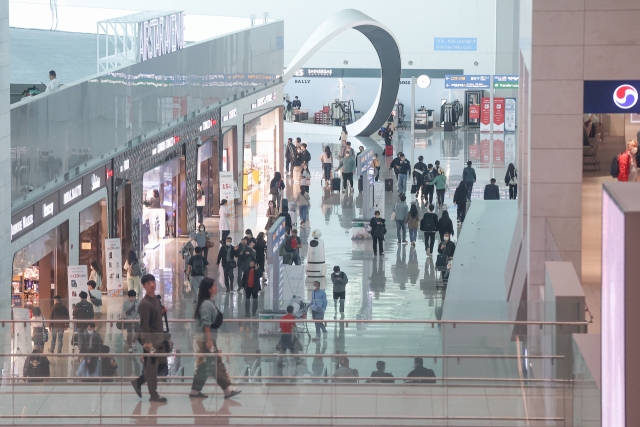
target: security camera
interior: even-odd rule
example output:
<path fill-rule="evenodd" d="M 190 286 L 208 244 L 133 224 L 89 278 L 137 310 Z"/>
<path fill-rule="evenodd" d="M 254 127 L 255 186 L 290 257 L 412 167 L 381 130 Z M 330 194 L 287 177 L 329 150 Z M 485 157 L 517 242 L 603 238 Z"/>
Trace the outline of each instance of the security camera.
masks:
<path fill-rule="evenodd" d="M 195 141 L 197 146 L 197 147 L 201 147 L 203 144 L 202 138 L 200 137 L 196 137 Z"/>

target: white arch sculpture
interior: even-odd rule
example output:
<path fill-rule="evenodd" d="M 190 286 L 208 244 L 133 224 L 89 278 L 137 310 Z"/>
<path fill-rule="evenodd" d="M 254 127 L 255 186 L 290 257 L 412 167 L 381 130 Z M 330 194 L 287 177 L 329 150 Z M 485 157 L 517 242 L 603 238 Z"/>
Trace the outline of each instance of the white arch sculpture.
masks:
<path fill-rule="evenodd" d="M 366 36 L 375 48 L 380 60 L 382 77 L 378 93 L 373 105 L 359 120 L 347 126 L 349 135 L 362 136 L 369 136 L 376 132 L 382 124 L 386 122 L 392 112 L 399 89 L 401 73 L 401 62 L 399 46 L 394 36 L 388 28 L 359 11 L 352 9 L 346 9 L 337 13 L 321 24 L 305 43 L 289 65 L 283 79 L 286 84 L 303 65 L 326 43 L 340 34 L 350 29 L 354 29 Z"/>

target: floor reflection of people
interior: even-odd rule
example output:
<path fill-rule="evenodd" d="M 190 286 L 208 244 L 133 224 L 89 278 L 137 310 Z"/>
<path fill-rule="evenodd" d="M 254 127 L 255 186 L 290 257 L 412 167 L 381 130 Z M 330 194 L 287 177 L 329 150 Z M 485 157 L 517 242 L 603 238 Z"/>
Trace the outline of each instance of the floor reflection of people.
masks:
<path fill-rule="evenodd" d="M 376 259 L 372 260 L 372 272 L 370 282 L 370 289 L 374 292 L 374 296 L 377 298 L 379 297 L 379 293 L 385 291 L 386 278 L 384 264 L 384 257 L 379 257 Z"/>
<path fill-rule="evenodd" d="M 334 325 L 334 349 L 336 353 L 345 354 L 346 352 L 345 325 L 345 322 L 335 322 Z"/>
<path fill-rule="evenodd" d="M 135 407 L 132 413 L 133 417 L 133 422 L 138 425 L 145 426 L 154 425 L 158 425 L 158 412 L 159 408 L 169 403 L 165 402 L 150 402 L 149 410 L 146 417 L 142 415 L 142 401 L 139 401 Z"/>
<path fill-rule="evenodd" d="M 232 399 L 224 399 L 221 407 L 216 411 L 207 411 L 204 404 L 205 400 L 203 399 L 189 399 L 194 417 L 194 425 L 204 426 L 205 425 L 231 425 L 232 422 L 230 409 L 233 407 L 242 407 L 241 403 Z M 209 403 L 207 400 L 207 404 L 209 407 Z"/>
<path fill-rule="evenodd" d="M 433 261 L 433 257 L 427 257 L 424 267 L 424 278 L 425 279 L 421 280 L 420 287 L 424 294 L 428 296 L 433 294 L 436 290 L 436 272 L 435 267 Z"/>
<path fill-rule="evenodd" d="M 327 347 L 327 340 L 323 340 L 316 342 L 315 352 L 316 356 L 312 359 L 312 373 L 313 377 L 321 377 L 324 369 L 325 368 L 323 355 L 326 353 Z M 315 379 L 311 382 L 320 382 L 324 380 L 319 379 Z"/>
<path fill-rule="evenodd" d="M 339 216 L 340 220 L 340 225 L 344 228 L 348 230 L 352 227 L 352 221 L 355 217 L 355 211 L 353 197 L 352 193 L 346 193 L 342 198 L 341 204 L 342 206 L 342 214 Z"/>
<path fill-rule="evenodd" d="M 392 266 L 392 274 L 394 282 L 399 284 L 401 290 L 406 289 L 407 277 L 408 269 L 406 261 L 406 245 L 398 245 L 396 255 L 396 262 L 395 266 Z"/>
<path fill-rule="evenodd" d="M 419 265 L 418 264 L 416 246 L 410 246 L 409 260 L 408 267 L 409 279 L 412 284 L 416 284 L 420 273 Z"/>

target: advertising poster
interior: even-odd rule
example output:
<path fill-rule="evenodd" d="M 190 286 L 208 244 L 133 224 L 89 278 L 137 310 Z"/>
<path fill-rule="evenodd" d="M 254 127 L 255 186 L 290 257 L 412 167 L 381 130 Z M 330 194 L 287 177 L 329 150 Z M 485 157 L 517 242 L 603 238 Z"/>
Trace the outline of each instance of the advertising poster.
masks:
<path fill-rule="evenodd" d="M 516 129 L 516 98 L 505 98 L 505 131 L 510 132 L 514 132 Z"/>
<path fill-rule="evenodd" d="M 494 98 L 494 132 L 504 132 L 505 128 L 505 98 Z"/>
<path fill-rule="evenodd" d="M 233 172 L 220 172 L 219 175 L 220 195 L 220 199 L 226 199 L 228 202 L 232 202 L 234 199 L 234 187 Z"/>
<path fill-rule="evenodd" d="M 71 311 L 74 305 L 80 302 L 80 298 L 79 295 L 82 290 L 88 293 L 88 285 L 87 287 L 88 278 L 87 265 L 71 266 L 71 265 L 67 267 L 68 277 L 69 310 Z"/>
<path fill-rule="evenodd" d="M 477 144 L 470 144 L 468 148 L 468 154 L 469 160 L 475 163 L 480 161 L 480 146 Z"/>
<path fill-rule="evenodd" d="M 481 132 L 490 132 L 490 98 L 481 98 L 481 106 L 480 129 Z"/>
<path fill-rule="evenodd" d="M 485 139 L 480 141 L 480 166 L 483 167 L 488 167 L 490 162 L 490 141 L 489 139 Z"/>
<path fill-rule="evenodd" d="M 476 120 L 480 118 L 480 105 L 476 104 L 470 104 L 469 107 L 469 119 L 471 119 Z"/>
<path fill-rule="evenodd" d="M 507 164 L 516 162 L 516 151 L 515 134 L 505 134 L 505 163 Z"/>
<path fill-rule="evenodd" d="M 500 168 L 505 166 L 505 141 L 498 139 L 494 139 L 493 156 L 494 167 Z"/>
<path fill-rule="evenodd" d="M 106 272 L 107 290 L 109 296 L 120 296 L 124 294 L 123 283 L 123 268 L 122 259 L 121 242 L 119 238 L 115 238 L 111 239 L 105 239 Z"/>

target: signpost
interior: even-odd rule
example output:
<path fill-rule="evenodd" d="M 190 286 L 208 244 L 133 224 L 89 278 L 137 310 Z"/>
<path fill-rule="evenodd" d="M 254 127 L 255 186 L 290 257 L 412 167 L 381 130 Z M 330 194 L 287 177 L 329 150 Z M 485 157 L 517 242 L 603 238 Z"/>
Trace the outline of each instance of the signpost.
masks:
<path fill-rule="evenodd" d="M 434 51 L 477 51 L 477 38 L 467 38 L 445 37 L 434 37 Z"/>
<path fill-rule="evenodd" d="M 106 275 L 102 280 L 106 279 L 108 296 L 122 296 L 124 292 L 123 288 L 122 267 L 122 261 L 121 240 L 118 238 L 113 238 L 111 239 L 106 239 L 104 244 L 105 248 L 106 264 Z"/>
<path fill-rule="evenodd" d="M 490 88 L 490 75 L 445 75 L 445 89 L 459 89 L 482 88 L 486 89 Z"/>
<path fill-rule="evenodd" d="M 494 83 L 493 84 L 494 89 L 517 89 L 519 86 L 519 75 L 494 75 L 493 78 Z"/>
<path fill-rule="evenodd" d="M 271 304 L 271 307 L 264 308 L 279 309 L 282 299 L 282 291 L 281 282 L 283 275 L 283 266 L 282 259 L 279 254 L 280 247 L 284 244 L 286 237 L 286 226 L 284 217 L 280 217 L 267 232 L 267 259 L 268 263 L 269 287 L 270 297 L 265 300 L 266 304 Z"/>

